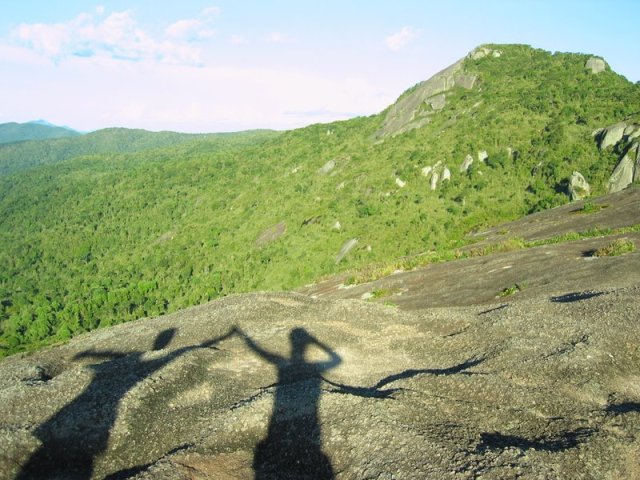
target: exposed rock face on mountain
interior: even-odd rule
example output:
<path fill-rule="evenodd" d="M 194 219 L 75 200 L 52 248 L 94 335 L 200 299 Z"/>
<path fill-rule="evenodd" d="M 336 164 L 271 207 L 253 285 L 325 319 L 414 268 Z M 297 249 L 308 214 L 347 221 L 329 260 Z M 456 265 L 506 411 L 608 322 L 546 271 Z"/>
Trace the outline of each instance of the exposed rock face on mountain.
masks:
<path fill-rule="evenodd" d="M 605 128 L 600 129 L 595 132 L 594 133 L 598 142 L 598 145 L 601 150 L 615 145 L 623 138 L 624 132 L 628 125 L 624 122 L 620 122 Z"/>
<path fill-rule="evenodd" d="M 463 68 L 464 59 L 462 59 L 423 82 L 417 85 L 409 92 L 405 94 L 389 109 L 382 126 L 376 136 L 380 137 L 393 136 L 422 126 L 430 122 L 430 116 L 443 109 L 446 104 L 446 92 L 457 86 L 468 89 L 473 88 L 477 76 L 466 73 Z"/>
<path fill-rule="evenodd" d="M 425 81 L 420 83 L 400 97 L 396 103 L 390 107 L 381 128 L 375 136 L 380 137 L 394 136 L 404 132 L 419 128 L 430 122 L 430 117 L 444 108 L 446 104 L 447 92 L 457 86 L 466 89 L 473 89 L 477 80 L 477 75 L 466 72 L 463 66 L 464 58 Z M 469 53 L 466 57 L 474 60 L 478 60 L 488 56 L 498 58 L 504 55 L 502 51 L 484 46 L 480 46 Z"/>
<path fill-rule="evenodd" d="M 609 180 L 608 187 L 608 192 L 616 192 L 622 190 L 632 183 L 640 180 L 640 125 L 630 122 L 620 122 L 608 127 L 597 130 L 594 133 L 599 148 L 603 150 L 610 147 L 614 147 L 621 152 L 620 159 Z"/>
<path fill-rule="evenodd" d="M 323 299 L 295 293 L 237 295 L 171 315 L 129 323 L 79 336 L 66 344 L 8 358 L 0 363 L 0 467 L 3 478 L 189 478 L 193 479 L 378 478 L 639 478 L 640 366 L 638 317 L 640 310 L 640 251 L 620 257 L 585 258 L 584 252 L 612 240 L 602 237 L 458 261 L 392 276 L 367 285 L 313 293 Z M 615 227 L 638 224 L 638 188 L 631 188 L 597 201 L 609 207 L 590 215 L 576 213 L 576 203 L 476 234 L 488 243 L 509 235 L 543 239 L 567 231 L 582 231 L 594 224 Z M 337 298 L 341 292 L 358 296 L 362 288 L 389 291 L 375 302 Z M 502 293 L 515 283 L 520 287 L 507 294 Z M 638 243 L 640 233 L 626 235 Z"/>
<path fill-rule="evenodd" d="M 625 188 L 634 181 L 636 182 L 640 181 L 640 143 L 636 141 L 631 144 L 623 155 L 620 161 L 613 172 L 609 180 L 608 189 L 611 192 L 619 191 Z"/>
<path fill-rule="evenodd" d="M 474 60 L 480 59 L 490 55 L 498 59 L 502 54 L 502 50 L 497 50 L 487 47 L 482 46 L 477 48 L 468 54 L 468 57 Z"/>

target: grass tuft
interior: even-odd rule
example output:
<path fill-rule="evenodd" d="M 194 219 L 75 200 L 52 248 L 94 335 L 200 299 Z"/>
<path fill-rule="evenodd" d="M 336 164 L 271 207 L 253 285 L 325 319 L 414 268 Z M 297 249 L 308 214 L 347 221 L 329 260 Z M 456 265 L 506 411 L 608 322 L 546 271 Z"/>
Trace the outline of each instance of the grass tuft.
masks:
<path fill-rule="evenodd" d="M 627 238 L 620 238 L 615 240 L 611 243 L 592 252 L 592 257 L 618 256 L 633 252 L 636 248 L 635 243 L 631 240 Z"/>

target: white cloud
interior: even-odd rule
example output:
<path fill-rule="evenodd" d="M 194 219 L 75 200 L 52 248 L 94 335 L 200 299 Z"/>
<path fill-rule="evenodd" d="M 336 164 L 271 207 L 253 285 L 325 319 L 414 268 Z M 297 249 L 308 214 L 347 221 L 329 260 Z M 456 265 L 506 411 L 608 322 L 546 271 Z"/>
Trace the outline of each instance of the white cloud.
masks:
<path fill-rule="evenodd" d="M 157 61 L 162 63 L 199 65 L 201 52 L 195 43 L 210 37 L 215 33 L 211 28 L 211 19 L 221 11 L 213 6 L 202 12 L 201 18 L 180 20 L 165 29 L 165 38 L 155 38 L 141 28 L 130 11 L 115 12 L 105 16 L 104 7 L 98 7 L 95 14 L 84 13 L 65 23 L 47 24 L 21 24 L 12 31 L 12 38 L 21 45 L 30 49 L 34 52 L 57 63 L 75 57 L 101 57 L 129 61 Z"/>
<path fill-rule="evenodd" d="M 400 31 L 393 34 L 385 38 L 385 42 L 388 48 L 394 51 L 398 51 L 403 48 L 407 45 L 413 40 L 418 37 L 419 31 L 410 26 L 404 26 Z"/>
<path fill-rule="evenodd" d="M 216 33 L 211 27 L 212 20 L 222 12 L 218 7 L 210 7 L 202 10 L 200 18 L 179 20 L 168 27 L 165 32 L 169 37 L 189 41 L 194 41 L 203 40 L 211 37 Z"/>
<path fill-rule="evenodd" d="M 248 39 L 244 36 L 235 34 L 236 35 L 232 35 L 229 39 L 230 43 L 237 45 L 244 45 L 248 43 Z"/>
<path fill-rule="evenodd" d="M 281 44 L 290 43 L 292 40 L 289 36 L 281 32 L 270 32 L 265 38 L 266 42 L 268 43 L 277 44 Z"/>
<path fill-rule="evenodd" d="M 201 40 L 212 37 L 215 33 L 214 29 L 209 28 L 206 23 L 198 19 L 187 19 L 183 20 L 179 20 L 168 27 L 165 31 L 168 36 L 174 39 L 193 41 Z"/>
<path fill-rule="evenodd" d="M 30 49 L 20 46 L 0 44 L 0 62 L 7 64 L 14 64 L 28 66 L 44 66 L 50 63 L 43 57 L 35 53 Z"/>

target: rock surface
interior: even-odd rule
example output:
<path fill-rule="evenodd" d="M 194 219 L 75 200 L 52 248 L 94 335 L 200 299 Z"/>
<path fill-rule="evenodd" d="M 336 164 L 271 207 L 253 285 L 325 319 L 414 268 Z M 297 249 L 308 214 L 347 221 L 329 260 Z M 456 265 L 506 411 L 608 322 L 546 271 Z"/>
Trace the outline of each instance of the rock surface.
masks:
<path fill-rule="evenodd" d="M 618 257 L 586 258 L 583 253 L 613 240 L 611 235 L 440 264 L 348 288 L 314 286 L 301 293 L 236 295 L 170 315 L 98 330 L 35 353 L 12 356 L 0 362 L 0 466 L 2 478 L 272 479 L 299 478 L 373 479 L 640 478 L 640 426 L 640 251 Z M 536 239 L 598 226 L 615 228 L 639 223 L 640 188 L 633 187 L 594 201 L 607 207 L 590 214 L 581 214 L 579 201 L 477 234 L 478 245 L 491 245 L 511 236 Z M 625 235 L 640 245 L 640 233 L 629 233 Z M 373 301 L 358 300 L 368 290 Z M 497 296 L 516 283 L 512 294 Z"/>
<path fill-rule="evenodd" d="M 614 170 L 608 182 L 608 192 L 616 192 L 624 189 L 635 180 L 638 180 L 638 176 L 640 175 L 639 154 L 638 155 L 639 146 L 637 142 L 621 159 Z"/>
<path fill-rule="evenodd" d="M 607 127 L 596 130 L 593 134 L 600 149 L 603 150 L 609 147 L 614 147 L 620 154 L 619 161 L 614 170 L 608 182 L 607 191 L 611 193 L 620 191 L 628 187 L 631 183 L 640 181 L 640 142 L 638 139 L 640 136 L 640 124 L 631 122 L 620 122 Z"/>
<path fill-rule="evenodd" d="M 266 245 L 276 240 L 282 236 L 286 231 L 286 222 L 279 222 L 279 223 L 268 228 L 262 232 L 260 236 L 256 240 L 256 246 L 261 247 Z"/>
<path fill-rule="evenodd" d="M 585 64 L 585 68 L 589 69 L 592 73 L 596 74 L 605 71 L 606 67 L 606 62 L 602 58 L 594 57 L 590 57 Z"/>
<path fill-rule="evenodd" d="M 318 170 L 318 173 L 325 175 L 332 171 L 336 166 L 336 162 L 333 160 L 331 160 L 327 162 Z"/>
<path fill-rule="evenodd" d="M 460 167 L 460 172 L 466 172 L 473 163 L 474 159 L 471 155 L 467 154 L 464 159 L 463 162 Z"/>
<path fill-rule="evenodd" d="M 338 263 L 357 245 L 358 241 L 358 240 L 354 238 L 349 240 L 344 243 L 339 252 L 336 258 L 336 263 Z"/>
<path fill-rule="evenodd" d="M 589 196 L 591 191 L 590 186 L 584 177 L 580 172 L 574 171 L 569 179 L 568 184 L 568 193 L 571 201 L 581 200 Z"/>
<path fill-rule="evenodd" d="M 605 128 L 597 131 L 598 146 L 602 150 L 608 147 L 616 145 L 623 137 L 627 124 L 624 122 L 620 122 Z"/>
<path fill-rule="evenodd" d="M 502 56 L 502 51 L 493 49 L 488 47 L 480 46 L 468 54 L 468 57 L 474 60 L 478 60 L 486 57 L 490 55 L 495 58 L 498 58 Z"/>
<path fill-rule="evenodd" d="M 425 81 L 418 84 L 409 92 L 400 97 L 396 103 L 392 105 L 387 113 L 380 130 L 376 133 L 376 137 L 394 136 L 407 131 L 423 126 L 430 121 L 430 116 L 444 108 L 446 104 L 446 93 L 456 86 L 468 89 L 474 88 L 477 76 L 466 73 L 463 68 L 464 58 L 457 62 Z"/>
<path fill-rule="evenodd" d="M 440 176 L 438 172 L 435 171 L 431 173 L 430 188 L 432 191 L 436 190 L 439 178 L 440 178 Z"/>
<path fill-rule="evenodd" d="M 442 161 L 438 161 L 432 166 L 426 166 L 421 169 L 421 174 L 429 180 L 430 188 L 432 191 L 437 190 L 438 184 L 451 179 L 451 172 L 448 167 L 444 165 Z"/>

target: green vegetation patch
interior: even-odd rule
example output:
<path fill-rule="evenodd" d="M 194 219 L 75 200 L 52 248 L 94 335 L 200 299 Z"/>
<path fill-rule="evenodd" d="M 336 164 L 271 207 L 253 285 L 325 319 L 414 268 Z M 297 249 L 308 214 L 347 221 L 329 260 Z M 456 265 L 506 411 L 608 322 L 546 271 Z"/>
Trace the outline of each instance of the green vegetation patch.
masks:
<path fill-rule="evenodd" d="M 501 298 L 514 295 L 522 290 L 522 286 L 518 284 L 514 284 L 514 285 L 507 287 L 502 290 L 497 294 L 496 298 Z"/>
<path fill-rule="evenodd" d="M 633 252 L 636 248 L 635 243 L 631 240 L 627 238 L 618 238 L 609 244 L 603 247 L 599 248 L 592 252 L 592 256 L 597 257 L 614 256 L 618 256 Z"/>
<path fill-rule="evenodd" d="M 586 201 L 583 206 L 573 211 L 573 213 L 584 214 L 590 214 L 598 212 L 608 207 L 608 205 L 597 204 L 589 201 Z"/>

